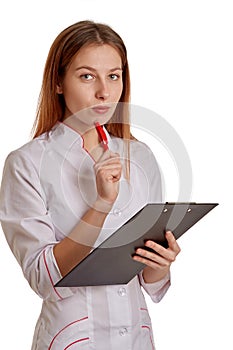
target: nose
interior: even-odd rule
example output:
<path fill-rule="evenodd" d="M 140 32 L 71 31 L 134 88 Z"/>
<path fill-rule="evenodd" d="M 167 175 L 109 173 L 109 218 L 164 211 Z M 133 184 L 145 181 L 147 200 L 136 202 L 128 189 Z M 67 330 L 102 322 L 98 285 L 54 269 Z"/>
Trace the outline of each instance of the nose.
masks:
<path fill-rule="evenodd" d="M 99 81 L 97 86 L 96 89 L 96 93 L 95 95 L 98 100 L 105 100 L 109 97 L 110 93 L 109 95 L 109 90 L 105 81 Z"/>

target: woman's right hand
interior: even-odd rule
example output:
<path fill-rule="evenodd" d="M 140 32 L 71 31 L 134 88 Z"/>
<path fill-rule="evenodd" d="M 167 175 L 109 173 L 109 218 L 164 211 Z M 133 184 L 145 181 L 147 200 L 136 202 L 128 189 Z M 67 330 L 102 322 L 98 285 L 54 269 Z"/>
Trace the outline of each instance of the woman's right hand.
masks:
<path fill-rule="evenodd" d="M 100 158 L 95 164 L 94 167 L 96 178 L 96 184 L 98 196 L 97 201 L 101 201 L 111 206 L 113 205 L 118 195 L 119 189 L 119 181 L 121 177 L 122 171 L 122 165 L 120 160 L 120 156 L 118 153 L 114 153 L 107 149 Z"/>

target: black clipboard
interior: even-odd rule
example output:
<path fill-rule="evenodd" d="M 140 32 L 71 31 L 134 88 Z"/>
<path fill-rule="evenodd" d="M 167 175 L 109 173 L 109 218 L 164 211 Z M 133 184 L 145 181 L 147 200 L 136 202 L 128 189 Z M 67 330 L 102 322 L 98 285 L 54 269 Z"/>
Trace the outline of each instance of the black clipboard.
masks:
<path fill-rule="evenodd" d="M 168 230 L 171 230 L 177 239 L 182 235 L 215 207 L 219 204 L 217 203 L 176 203 L 152 203 L 145 206 L 96 248 L 55 285 L 55 287 L 71 287 L 92 286 L 105 285 L 126 284 L 146 266 L 132 259 L 132 255 L 135 254 L 135 248 L 143 247 L 146 240 L 150 239 L 155 241 L 165 247 L 167 247 L 167 242 L 163 234 Z"/>

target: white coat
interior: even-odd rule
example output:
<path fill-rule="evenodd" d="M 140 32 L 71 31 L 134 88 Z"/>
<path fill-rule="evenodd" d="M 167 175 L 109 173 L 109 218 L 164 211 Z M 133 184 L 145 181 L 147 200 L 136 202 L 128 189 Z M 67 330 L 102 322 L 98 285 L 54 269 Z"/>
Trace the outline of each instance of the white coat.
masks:
<path fill-rule="evenodd" d="M 102 350 L 154 350 L 154 343 L 151 322 L 141 287 L 149 294 L 154 302 L 159 302 L 166 292 L 170 284 L 169 276 L 156 283 L 146 284 L 141 273 L 130 281 L 127 285 L 118 285 L 69 288 L 70 287 L 55 288 L 54 285 L 61 277 L 53 252 L 54 245 L 70 233 L 96 197 L 95 177 L 93 167 L 94 161 L 84 148 L 82 137 L 75 131 L 63 123 L 57 123 L 48 135 L 44 134 L 11 153 L 5 162 L 1 190 L 0 218 L 7 241 L 32 289 L 43 299 L 42 309 L 34 332 L 32 350 L 73 350 L 77 349 Z M 130 185 L 122 175 L 119 194 L 112 210 L 108 215 L 95 245 L 99 243 L 119 227 L 147 203 L 161 201 L 161 182 L 159 170 L 152 152 L 146 145 L 138 141 L 130 141 Z M 107 133 L 109 148 L 123 156 L 124 148 L 122 139 L 112 137 Z"/>

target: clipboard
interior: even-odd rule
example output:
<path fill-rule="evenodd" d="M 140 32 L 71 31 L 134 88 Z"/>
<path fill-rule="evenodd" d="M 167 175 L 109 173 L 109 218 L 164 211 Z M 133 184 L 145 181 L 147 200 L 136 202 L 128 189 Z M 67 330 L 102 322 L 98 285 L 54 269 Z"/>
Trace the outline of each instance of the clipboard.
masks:
<path fill-rule="evenodd" d="M 151 203 L 146 205 L 124 224 L 97 247 L 56 284 L 55 287 L 70 287 L 93 286 L 107 285 L 126 284 L 143 269 L 145 265 L 132 259 L 132 255 L 135 254 L 135 249 L 139 247 L 146 249 L 151 249 L 144 247 L 145 240 L 151 239 L 167 248 L 167 242 L 164 235 L 167 230 L 171 230 L 177 239 L 181 236 L 214 208 L 219 204 L 217 203 L 183 203 L 179 202 L 175 203 L 166 203 Z"/>

